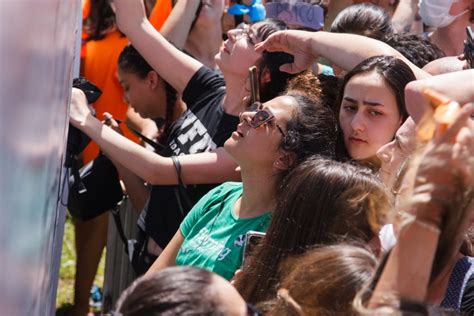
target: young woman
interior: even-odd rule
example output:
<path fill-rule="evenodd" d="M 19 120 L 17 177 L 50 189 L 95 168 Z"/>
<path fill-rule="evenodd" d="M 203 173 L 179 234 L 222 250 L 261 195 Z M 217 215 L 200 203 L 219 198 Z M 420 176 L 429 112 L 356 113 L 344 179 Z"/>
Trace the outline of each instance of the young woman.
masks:
<path fill-rule="evenodd" d="M 333 114 L 329 109 L 301 95 L 285 95 L 264 103 L 257 112 L 244 112 L 240 117 L 241 121 L 236 130 L 225 144 L 225 149 L 236 161 L 241 169 L 242 183 L 226 183 L 211 191 L 198 202 L 182 223 L 172 240 L 147 273 L 151 273 L 171 265 L 191 265 L 206 268 L 228 279 L 232 278 L 236 269 L 240 267 L 243 255 L 243 239 L 248 230 L 265 231 L 269 225 L 271 217 L 270 212 L 274 209 L 279 185 L 284 174 L 313 153 L 331 155 L 334 149 L 335 125 Z"/>
<path fill-rule="evenodd" d="M 389 56 L 375 56 L 362 62 L 345 75 L 340 94 L 338 111 L 339 115 L 339 121 L 345 150 L 351 159 L 364 163 L 379 165 L 376 159 L 376 154 L 379 148 L 392 140 L 396 132 L 408 116 L 405 104 L 404 89 L 409 82 L 416 79 L 410 68 L 402 60 Z"/>
<path fill-rule="evenodd" d="M 366 244 L 376 236 L 391 208 L 390 199 L 381 182 L 368 169 L 353 165 L 316 157 L 307 160 L 295 168 L 284 180 L 280 188 L 272 221 L 266 235 L 252 254 L 249 264 L 242 267 L 242 273 L 236 276 L 236 288 L 247 301 L 256 304 L 271 299 L 276 296 L 277 283 L 280 278 L 279 266 L 288 257 L 301 254 L 313 246 L 328 245 L 343 241 L 357 241 Z"/>
<path fill-rule="evenodd" d="M 471 103 L 461 109 L 458 116 L 444 134 L 436 136 L 423 151 L 421 158 L 414 169 L 411 194 L 403 207 L 398 209 L 401 213 L 400 230 L 397 243 L 391 252 L 380 276 L 376 282 L 375 288 L 364 297 L 368 299 L 370 308 L 385 306 L 398 306 L 398 299 L 408 299 L 413 301 L 429 303 L 452 309 L 459 313 L 470 315 L 474 309 L 472 302 L 474 261 L 472 257 L 461 255 L 459 251 L 464 235 L 471 226 L 474 209 L 473 197 L 474 177 L 474 136 L 471 119 L 474 107 Z M 364 295 L 361 295 L 359 305 L 363 305 Z"/>
<path fill-rule="evenodd" d="M 264 50 L 276 50 L 288 52 L 294 54 L 294 63 L 287 65 L 283 65 L 281 69 L 292 73 L 297 72 L 311 64 L 314 59 L 321 56 L 329 59 L 344 69 L 353 69 L 345 78 L 340 96 L 339 117 L 343 142 L 350 158 L 363 162 L 377 165 L 376 152 L 382 145 L 391 141 L 396 131 L 401 125 L 407 116 L 404 101 L 404 88 L 407 83 L 418 78 L 424 78 L 430 76 L 414 65 L 401 55 L 387 45 L 373 39 L 356 35 L 320 32 L 314 33 L 295 31 L 285 31 L 273 35 L 263 43 L 257 45 L 257 52 Z M 387 55 L 382 57 L 372 57 L 370 56 Z"/>
<path fill-rule="evenodd" d="M 81 52 L 81 74 L 100 88 L 102 92 L 101 98 L 94 104 L 98 118 L 102 121 L 104 112 L 110 113 L 119 120 L 125 120 L 128 105 L 123 101 L 123 93 L 117 80 L 116 74 L 117 68 L 117 59 L 123 47 L 127 45 L 128 39 L 118 30 L 112 5 L 109 0 L 85 0 L 83 4 L 83 40 Z M 87 313 L 89 306 L 90 291 L 107 238 L 108 213 L 104 213 L 88 221 L 74 220 L 77 259 L 74 297 L 74 315 L 83 315 Z M 83 163 L 85 164 L 96 158 L 99 152 L 99 147 L 92 141 L 81 154 Z M 124 135 L 130 139 L 137 141 L 136 136 L 132 132 L 125 128 Z"/>
<path fill-rule="evenodd" d="M 469 299 L 473 291 L 472 280 L 465 286 L 454 280 L 462 280 L 462 270 L 472 264 L 471 238 L 461 229 L 454 229 L 452 225 L 456 225 L 456 221 L 451 220 L 451 227 L 446 224 L 443 228 L 447 233 L 439 242 L 437 257 L 434 261 L 431 283 L 427 291 L 431 302 L 448 307 L 459 309 L 458 301 L 450 299 L 464 292 L 461 309 L 464 307 L 467 314 L 473 313 Z M 410 165 L 406 162 L 414 159 L 410 157 L 420 145 L 416 138 L 415 122 L 408 120 L 405 124 L 400 128 L 394 141 L 382 147 L 377 154 L 381 157 L 382 165 L 379 173 L 389 186 L 395 182 L 394 190 L 397 194 L 397 200 L 407 201 L 412 185 L 405 178 L 409 178 L 409 173 L 404 172 Z M 424 96 L 424 91 L 429 88 L 464 102 L 474 101 L 474 93 L 470 87 L 470 83 L 474 77 L 474 71 L 471 70 L 442 75 L 410 83 L 407 88 L 407 106 L 409 110 L 431 106 Z M 468 148 L 474 138 L 472 134 L 472 121 L 461 116 L 458 121 L 463 132 L 457 132 L 455 126 L 451 127 L 457 135 L 453 146 L 454 139 L 438 140 L 435 149 L 441 153 L 443 143 L 454 150 L 461 148 L 467 153 L 473 148 Z M 431 173 L 439 175 L 437 181 L 452 181 L 452 171 L 464 165 L 467 171 L 457 173 L 461 175 L 472 175 L 472 171 L 468 171 L 473 165 L 469 160 L 469 155 L 465 156 L 459 155 L 457 159 L 464 162 L 453 167 L 446 167 L 453 163 L 447 152 L 441 158 L 447 161 L 438 160 L 437 164 L 444 165 L 442 169 Z M 451 217 L 455 219 L 467 210 L 460 207 L 449 211 L 459 215 Z M 456 187 L 451 183 L 439 187 L 449 193 L 448 188 Z M 469 117 L 469 108 L 466 104 L 463 115 Z M 432 147 L 427 157 L 437 152 Z M 412 115 L 416 121 L 420 121 L 420 115 Z M 432 168 L 436 168 L 435 160 L 431 160 Z M 401 171 L 407 176 L 399 179 Z M 451 199 L 453 206 L 457 199 Z M 452 236 L 456 231 L 459 236 Z M 469 184 L 464 186 L 469 189 Z"/>
<path fill-rule="evenodd" d="M 167 138 L 164 142 L 165 148 L 157 155 L 135 145 L 118 135 L 109 132 L 101 133 L 102 127 L 92 118 L 81 128 L 99 143 L 103 151 L 115 161 L 149 183 L 154 185 L 147 205 L 139 220 L 140 238 L 139 254 L 143 254 L 145 271 L 148 267 L 146 262 L 152 262 L 170 240 L 184 217 L 194 203 L 217 183 L 238 178 L 235 162 L 229 157 L 222 157 L 217 153 L 209 154 L 196 157 L 187 157 L 188 155 L 216 150 L 230 135 L 238 123 L 238 114 L 247 108 L 248 101 L 242 100 L 249 97 L 248 80 L 248 68 L 253 65 L 257 65 L 261 87 L 260 91 L 261 101 L 266 101 L 284 91 L 287 81 L 292 75 L 279 71 L 279 66 L 292 60 L 290 55 L 283 53 L 255 53 L 254 44 L 269 36 L 273 32 L 287 28 L 284 24 L 274 21 L 266 21 L 241 29 L 229 31 L 229 38 L 221 48 L 215 59 L 225 78 L 174 47 L 153 28 L 146 19 L 141 1 L 136 1 L 115 1 L 117 20 L 121 29 L 128 37 L 134 46 L 162 79 L 169 83 L 182 97 L 187 106 L 187 110 L 173 125 Z M 202 12 L 221 2 L 216 0 L 203 4 Z M 178 162 L 181 168 L 180 176 L 187 188 L 178 185 L 177 168 Z M 174 160 L 166 157 L 180 156 Z M 151 251 L 150 260 L 146 259 Z"/>

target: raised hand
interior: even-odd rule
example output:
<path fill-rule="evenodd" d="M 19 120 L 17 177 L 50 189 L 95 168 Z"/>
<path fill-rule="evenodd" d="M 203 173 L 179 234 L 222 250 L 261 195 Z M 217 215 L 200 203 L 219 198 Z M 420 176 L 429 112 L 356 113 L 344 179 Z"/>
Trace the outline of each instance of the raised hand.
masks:
<path fill-rule="evenodd" d="M 442 135 L 438 135 L 430 142 L 425 150 L 420 164 L 417 171 L 415 182 L 414 193 L 415 199 L 425 200 L 429 199 L 435 203 L 441 204 L 443 207 L 439 208 L 440 211 L 446 212 L 462 191 L 472 189 L 474 185 L 474 130 L 471 115 L 474 111 L 474 104 L 466 104 L 461 110 L 459 114 L 452 124 Z M 418 214 L 421 218 L 429 217 L 428 221 L 439 223 L 442 221 L 444 214 L 435 214 L 427 208 L 425 214 Z"/>
<path fill-rule="evenodd" d="M 146 14 L 145 8 L 143 0 L 114 0 L 116 21 L 118 27 L 123 33 L 127 34 L 142 22 L 147 19 Z"/>
<path fill-rule="evenodd" d="M 76 127 L 80 129 L 85 122 L 88 116 L 92 116 L 92 113 L 87 101 L 85 94 L 82 90 L 76 88 L 72 88 L 71 100 L 70 111 L 70 123 Z"/>
<path fill-rule="evenodd" d="M 290 73 L 296 73 L 309 69 L 318 57 L 313 51 L 312 44 L 311 33 L 303 31 L 281 31 L 273 34 L 263 42 L 259 43 L 254 47 L 257 52 L 262 52 L 266 50 L 270 52 L 274 52 L 279 51 L 288 53 L 294 56 L 294 62 L 291 64 L 285 64 L 280 67 L 280 70 Z"/>

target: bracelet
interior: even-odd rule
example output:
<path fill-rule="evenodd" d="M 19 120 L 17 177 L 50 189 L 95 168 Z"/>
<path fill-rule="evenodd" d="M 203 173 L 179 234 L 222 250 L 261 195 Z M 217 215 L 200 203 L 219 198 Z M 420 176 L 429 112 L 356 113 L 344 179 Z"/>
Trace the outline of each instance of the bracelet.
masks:
<path fill-rule="evenodd" d="M 186 188 L 186 186 L 182 180 L 181 175 L 181 165 L 178 158 L 176 156 L 172 156 L 169 158 L 171 158 L 175 168 L 177 174 L 178 180 L 178 184 L 183 187 Z"/>

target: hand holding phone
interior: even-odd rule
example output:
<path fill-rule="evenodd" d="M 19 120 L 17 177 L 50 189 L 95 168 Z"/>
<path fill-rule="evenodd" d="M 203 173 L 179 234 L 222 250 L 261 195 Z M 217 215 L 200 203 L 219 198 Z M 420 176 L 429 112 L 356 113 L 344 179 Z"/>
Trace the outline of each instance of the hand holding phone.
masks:
<path fill-rule="evenodd" d="M 265 237 L 265 233 L 256 231 L 248 231 L 245 236 L 244 253 L 242 263 L 242 269 L 245 265 L 247 261 L 248 263 L 248 258 L 252 253 L 254 250 L 256 245 L 260 242 L 263 237 Z"/>

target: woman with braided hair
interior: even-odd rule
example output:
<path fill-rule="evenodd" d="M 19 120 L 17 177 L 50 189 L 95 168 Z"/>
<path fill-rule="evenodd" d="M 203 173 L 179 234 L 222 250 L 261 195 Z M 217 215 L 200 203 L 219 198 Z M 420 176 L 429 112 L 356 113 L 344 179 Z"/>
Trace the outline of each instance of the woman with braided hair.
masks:
<path fill-rule="evenodd" d="M 147 34 L 151 34 L 152 38 L 143 38 L 144 33 L 134 27 L 139 19 L 146 18 L 141 1 L 131 1 L 115 1 L 117 17 L 122 16 L 122 29 L 138 52 L 143 56 L 157 74 L 175 88 L 186 104 L 186 111 L 173 123 L 158 155 L 149 152 L 114 133 L 86 114 L 80 118 L 79 128 L 100 143 L 102 150 L 113 160 L 136 175 L 135 179 L 140 178 L 153 185 L 147 199 L 138 202 L 145 206 L 138 221 L 139 235 L 133 263 L 137 273 L 143 273 L 172 238 L 184 217 L 195 203 L 216 184 L 231 180 L 240 180 L 240 175 L 236 170 L 236 163 L 231 157 L 222 154 L 222 147 L 239 122 L 239 113 L 248 109 L 250 93 L 248 85 L 248 67 L 257 65 L 261 101 L 265 102 L 277 96 L 285 90 L 288 79 L 294 76 L 279 70 L 280 65 L 291 61 L 291 55 L 283 53 L 270 53 L 256 54 L 254 44 L 266 38 L 271 34 L 287 27 L 283 22 L 271 20 L 229 31 L 229 38 L 220 48 L 214 59 L 222 74 L 178 49 L 152 28 L 146 19 Z M 208 29 L 207 33 L 216 31 L 216 23 L 211 27 L 206 23 L 220 12 L 219 21 L 224 7 L 224 0 L 195 1 L 179 0 L 169 19 L 181 3 L 186 10 L 178 12 L 186 15 L 193 6 L 194 12 L 201 6 L 194 28 L 201 27 L 206 24 Z M 80 93 L 75 90 L 72 102 L 82 101 Z M 138 96 L 143 96 L 145 92 L 138 92 Z M 132 98 L 130 90 L 127 97 Z M 113 121 L 109 120 L 108 124 L 113 125 Z M 149 72 L 153 80 L 153 72 Z"/>

